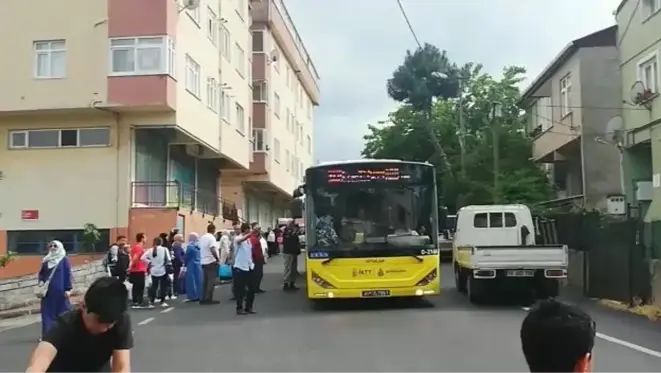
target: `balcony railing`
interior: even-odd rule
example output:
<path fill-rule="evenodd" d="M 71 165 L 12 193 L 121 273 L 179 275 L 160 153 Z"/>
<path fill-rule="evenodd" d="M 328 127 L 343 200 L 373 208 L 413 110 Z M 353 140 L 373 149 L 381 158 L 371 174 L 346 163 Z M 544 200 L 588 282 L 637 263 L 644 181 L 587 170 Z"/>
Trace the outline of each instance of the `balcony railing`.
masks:
<path fill-rule="evenodd" d="M 223 219 L 230 220 L 236 222 L 243 220 L 238 215 L 238 210 L 235 204 L 219 197 L 216 193 L 189 185 L 180 183 L 176 181 L 168 181 L 166 182 L 132 182 L 132 198 L 131 205 L 135 208 L 168 208 L 187 209 L 216 217 L 222 216 Z"/>

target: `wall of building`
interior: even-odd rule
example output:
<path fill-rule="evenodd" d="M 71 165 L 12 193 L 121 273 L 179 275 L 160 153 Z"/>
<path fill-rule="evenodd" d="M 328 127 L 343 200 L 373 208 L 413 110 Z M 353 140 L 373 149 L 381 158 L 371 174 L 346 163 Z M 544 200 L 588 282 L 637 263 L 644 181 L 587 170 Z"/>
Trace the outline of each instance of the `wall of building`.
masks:
<path fill-rule="evenodd" d="M 0 169 L 3 173 L 3 179 L 0 183 L 0 195 L 5 196 L 0 207 L 0 227 L 5 230 L 81 229 L 84 224 L 90 222 L 101 228 L 126 227 L 128 222 L 126 214 L 130 186 L 128 175 L 130 161 L 129 130 L 125 127 L 119 127 L 111 115 L 52 117 L 10 117 L 0 120 L 0 143 L 4 145 L 0 149 Z M 108 147 L 89 148 L 23 149 L 9 150 L 7 137 L 10 130 L 83 128 L 85 127 L 110 127 L 112 145 Z M 22 219 L 21 214 L 25 210 L 38 210 L 38 219 L 30 220 Z"/>
<path fill-rule="evenodd" d="M 620 152 L 616 146 L 599 142 L 610 139 L 606 126 L 611 119 L 620 115 L 621 91 L 621 80 L 619 74 L 619 56 L 616 47 L 592 47 L 579 50 L 581 78 L 582 127 L 583 133 L 582 140 L 584 192 L 587 203 L 598 208 L 605 208 L 607 195 L 624 193 L 622 189 L 620 165 Z"/>
<path fill-rule="evenodd" d="M 89 107 L 94 100 L 106 101 L 108 62 L 107 21 L 107 1 L 70 0 L 58 2 L 38 0 L 26 0 L 18 2 L 6 2 L 0 15 L 0 33 L 12 36 L 0 39 L 0 48 L 13 56 L 4 61 L 0 76 L 3 89 L 0 89 L 0 111 Z M 65 39 L 66 49 L 66 76 L 55 79 L 35 79 L 35 52 L 33 43 L 37 40 Z M 53 15 L 76 15 L 76 18 Z"/>
<path fill-rule="evenodd" d="M 249 31 L 250 19 L 247 0 L 223 2 L 217 14 L 222 18 L 220 22 L 219 61 L 222 87 L 221 88 L 221 101 L 223 96 L 228 97 L 225 101 L 225 117 L 221 120 L 221 151 L 244 168 L 249 168 L 250 159 L 252 155 L 252 146 L 251 142 L 252 132 L 252 103 L 251 36 Z M 243 120 L 239 121 L 236 104 L 243 108 L 244 113 Z M 243 51 L 242 56 L 238 52 L 238 47 Z M 230 49 L 225 52 L 226 47 Z"/>

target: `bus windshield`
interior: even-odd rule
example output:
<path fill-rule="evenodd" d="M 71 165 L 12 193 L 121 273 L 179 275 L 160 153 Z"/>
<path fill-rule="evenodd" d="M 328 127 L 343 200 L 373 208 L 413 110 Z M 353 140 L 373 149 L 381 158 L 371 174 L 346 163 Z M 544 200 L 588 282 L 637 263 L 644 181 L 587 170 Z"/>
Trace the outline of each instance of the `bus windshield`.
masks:
<path fill-rule="evenodd" d="M 361 250 L 399 248 L 434 248 L 437 240 L 434 233 L 436 226 L 434 222 L 433 213 L 436 192 L 432 174 L 428 180 L 412 182 L 339 182 L 316 183 L 312 180 L 308 184 L 307 201 L 306 205 L 313 211 L 306 216 L 315 218 L 315 222 L 310 222 L 310 229 L 314 229 L 314 234 L 307 236 L 314 241 L 306 243 L 310 250 Z M 433 169 L 426 167 L 431 174 Z"/>

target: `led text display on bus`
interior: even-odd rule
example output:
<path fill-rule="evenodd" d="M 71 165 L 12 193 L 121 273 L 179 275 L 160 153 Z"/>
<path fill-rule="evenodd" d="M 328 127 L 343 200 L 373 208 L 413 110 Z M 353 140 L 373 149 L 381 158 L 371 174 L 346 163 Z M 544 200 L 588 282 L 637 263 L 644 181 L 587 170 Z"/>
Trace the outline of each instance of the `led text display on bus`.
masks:
<path fill-rule="evenodd" d="M 414 183 L 419 183 L 428 178 L 429 182 L 433 176 L 433 168 L 426 166 L 417 164 L 367 163 L 362 164 L 350 164 L 338 166 L 321 167 L 316 170 L 314 179 L 319 183 L 331 185 L 350 184 L 365 184 L 380 183 L 378 184 L 399 183 L 407 184 Z"/>

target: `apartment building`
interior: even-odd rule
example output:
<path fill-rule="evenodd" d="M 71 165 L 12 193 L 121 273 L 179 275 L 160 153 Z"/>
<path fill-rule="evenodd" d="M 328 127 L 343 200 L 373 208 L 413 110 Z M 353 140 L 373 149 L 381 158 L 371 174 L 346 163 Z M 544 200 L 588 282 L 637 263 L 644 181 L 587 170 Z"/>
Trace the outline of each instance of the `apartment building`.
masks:
<path fill-rule="evenodd" d="M 168 1 L 102 0 L 63 0 L 55 3 L 44 0 L 30 0 L 8 4 L 0 15 L 0 29 L 14 37 L 0 39 L 0 46 L 14 56 L 0 73 L 0 169 L 0 255 L 8 250 L 18 253 L 18 259 L 2 271 L 1 278 L 34 272 L 47 241 L 59 238 L 71 253 L 74 263 L 85 261 L 96 251 L 103 251 L 116 235 L 143 232 L 152 237 L 175 226 L 187 231 L 202 232 L 209 221 L 228 227 L 234 221 L 259 221 L 264 225 L 286 213 L 291 191 L 301 177 L 276 162 L 265 173 L 258 165 L 272 153 L 253 133 L 254 85 L 250 2 L 246 0 L 202 0 L 192 8 L 184 0 Z M 88 248 L 82 229 L 87 222 L 97 226 L 102 237 L 98 244 Z M 296 154 L 295 134 L 281 136 L 280 152 Z"/>
<path fill-rule="evenodd" d="M 621 141 L 624 152 L 625 187 L 629 202 L 641 207 L 642 215 L 648 223 L 661 220 L 661 127 L 661 101 L 659 97 L 660 83 L 659 56 L 661 45 L 661 0 L 643 0 L 639 1 L 623 0 L 616 11 L 616 18 L 619 29 L 618 38 L 618 48 L 620 52 L 622 112 L 623 125 Z"/>
<path fill-rule="evenodd" d="M 303 181 L 305 169 L 313 165 L 313 141 L 314 107 L 319 104 L 319 76 L 300 36 L 282 0 L 252 0 L 252 22 L 253 114 L 254 158 L 250 168 L 264 180 L 271 180 L 267 184 L 275 186 L 281 186 L 291 193 Z M 259 216 L 261 222 L 265 210 L 263 200 L 250 194 L 248 200 L 248 216 Z"/>
<path fill-rule="evenodd" d="M 619 150 L 612 141 L 607 126 L 613 117 L 619 117 L 621 97 L 618 54 L 616 44 L 617 26 L 612 26 L 570 42 L 522 94 L 521 103 L 527 110 L 529 126 L 533 139 L 533 157 L 548 173 L 555 190 L 555 199 L 548 202 L 556 204 L 572 203 L 602 209 L 606 208 L 607 196 L 622 194 Z"/>

